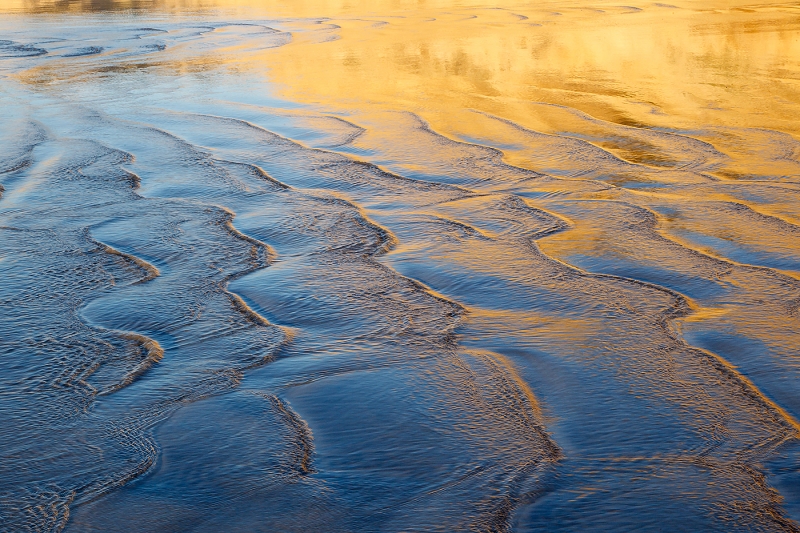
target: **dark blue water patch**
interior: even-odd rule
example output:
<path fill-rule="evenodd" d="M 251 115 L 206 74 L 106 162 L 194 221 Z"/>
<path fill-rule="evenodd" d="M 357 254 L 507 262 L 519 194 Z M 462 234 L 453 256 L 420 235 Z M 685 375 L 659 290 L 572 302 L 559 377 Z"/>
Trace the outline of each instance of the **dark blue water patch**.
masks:
<path fill-rule="evenodd" d="M 263 289 L 261 289 L 263 281 L 259 279 L 253 280 L 249 280 L 248 278 L 257 274 L 257 273 L 233 280 L 229 285 L 228 289 L 239 297 L 252 309 L 261 316 L 273 324 L 293 327 L 295 324 L 287 324 L 281 323 L 281 319 L 287 319 L 274 313 L 275 309 L 275 305 L 262 305 L 263 298 L 256 299 L 250 298 L 250 293 L 258 294 L 262 294 Z"/>
<path fill-rule="evenodd" d="M 110 236 L 110 232 L 103 231 L 103 225 L 93 227 L 92 236 L 103 244 L 107 245 L 114 249 L 127 255 L 133 256 L 154 266 L 157 268 L 161 276 L 167 275 L 171 273 L 172 267 L 164 258 L 152 256 L 143 251 L 134 244 L 127 244 L 121 240 L 117 240 Z M 113 224 L 113 221 L 109 221 L 109 225 Z"/>
<path fill-rule="evenodd" d="M 797 195 L 797 189 L 790 186 L 785 189 L 781 188 L 779 185 L 762 187 L 750 185 L 741 186 L 736 184 L 724 187 L 729 190 L 731 195 L 745 202 L 757 205 L 762 204 L 769 204 L 775 202 L 776 199 L 786 197 L 783 195 Z"/>
<path fill-rule="evenodd" d="M 725 239 L 685 229 L 674 229 L 675 234 L 701 248 L 710 248 L 720 255 L 740 263 L 758 266 L 763 266 L 780 270 L 787 270 L 800 272 L 800 259 L 788 249 L 786 253 L 779 253 L 753 247 L 746 244 L 729 239 Z"/>
<path fill-rule="evenodd" d="M 381 161 L 375 162 L 373 158 L 377 154 L 376 150 L 346 145 L 335 147 L 336 152 L 353 156 L 357 159 L 367 159 L 377 165 L 382 165 Z"/>
<path fill-rule="evenodd" d="M 173 332 L 177 324 L 166 321 L 164 317 L 157 316 L 156 309 L 148 306 L 147 297 L 139 300 L 125 301 L 121 299 L 113 300 L 109 298 L 88 302 L 78 313 L 83 322 L 90 326 L 102 329 L 124 332 L 133 332 L 156 340 L 163 349 L 168 350 L 175 349 L 180 344 Z M 139 313 L 131 312 L 135 308 Z"/>
<path fill-rule="evenodd" d="M 661 205 L 657 204 L 650 207 L 653 211 L 658 213 L 667 218 L 676 218 L 680 217 L 680 210 L 676 208 L 671 207 L 667 205 Z"/>
<path fill-rule="evenodd" d="M 0 40 L 0 59 L 5 58 L 15 58 L 36 57 L 46 55 L 48 51 L 35 45 L 18 43 L 10 40 Z"/>
<path fill-rule="evenodd" d="M 259 530 L 266 522 L 280 529 L 279 525 L 307 521 L 323 530 L 322 516 L 330 517 L 330 503 L 327 515 L 313 509 L 325 504 L 325 492 L 308 479 L 301 465 L 305 453 L 303 435 L 286 418 L 286 406 L 274 395 L 236 392 L 190 405 L 172 415 L 169 420 L 154 432 L 160 447 L 159 460 L 147 475 L 127 484 L 109 497 L 77 508 L 66 532 L 118 531 L 118 524 L 134 520 L 142 530 L 221 531 L 241 532 Z M 305 502 L 304 506 L 296 506 L 297 501 Z"/>
<path fill-rule="evenodd" d="M 133 234 L 129 232 L 124 228 L 116 228 L 115 225 L 121 225 L 130 224 L 130 220 L 118 217 L 109 219 L 103 223 L 93 226 L 90 231 L 91 236 L 99 242 L 112 248 L 122 253 L 139 259 L 156 267 L 161 276 L 168 275 L 172 272 L 172 266 L 165 258 L 151 255 L 147 252 L 146 246 L 142 246 L 147 242 L 144 238 L 140 240 Z"/>
<path fill-rule="evenodd" d="M 146 45 L 142 48 L 145 50 L 155 52 L 160 52 L 166 50 L 167 46 L 166 44 L 162 43 L 155 43 L 157 44 L 152 44 Z"/>
<path fill-rule="evenodd" d="M 800 486 L 800 441 L 795 439 L 784 444 L 773 457 L 764 463 L 769 474 L 769 482 L 784 498 L 783 507 L 789 516 L 796 522 L 800 523 Z"/>
<path fill-rule="evenodd" d="M 382 323 L 386 318 L 371 316 L 365 312 L 357 295 L 360 291 L 368 291 L 375 281 L 365 277 L 357 286 L 348 287 L 344 293 L 331 292 L 336 286 L 330 286 L 329 290 L 321 289 L 319 278 L 325 269 L 302 261 L 277 263 L 266 269 L 232 282 L 230 289 L 253 304 L 253 308 L 277 319 L 281 325 L 301 329 L 313 335 L 339 339 L 369 335 L 378 336 L 386 326 Z M 347 268 L 343 264 L 334 268 Z"/>
<path fill-rule="evenodd" d="M 566 262 L 589 272 L 609 274 L 651 283 L 668 288 L 700 301 L 723 297 L 730 292 L 730 288 L 725 285 L 701 275 L 694 276 L 651 264 L 643 264 L 637 261 L 618 256 L 602 256 L 573 253 L 562 257 Z"/>
<path fill-rule="evenodd" d="M 103 52 L 104 48 L 99 46 L 92 46 L 80 48 L 71 53 L 64 54 L 64 57 L 77 57 L 94 55 L 99 54 Z"/>
<path fill-rule="evenodd" d="M 524 312 L 533 309 L 543 313 L 553 314 L 565 317 L 582 315 L 587 309 L 570 295 L 561 294 L 543 287 L 539 288 L 535 283 L 520 283 L 509 280 L 500 275 L 486 273 L 436 262 L 406 259 L 399 254 L 394 254 L 386 258 L 392 267 L 405 276 L 418 280 L 433 289 L 470 307 L 476 307 L 487 310 L 503 310 Z"/>
<path fill-rule="evenodd" d="M 395 254 L 386 259 L 403 275 L 418 280 L 439 292 L 450 295 L 468 306 L 480 306 L 486 309 L 524 309 L 530 307 L 530 299 L 534 296 L 515 284 L 499 276 L 466 269 L 456 269 L 431 261 L 425 261 L 410 259 L 405 259 L 399 254 Z M 498 307 L 493 307 L 493 302 Z"/>
<path fill-rule="evenodd" d="M 556 473 L 559 487 L 543 487 L 543 495 L 531 504 L 521 506 L 514 515 L 513 527 L 520 531 L 536 531 L 547 530 L 555 523 L 566 531 L 584 531 L 593 530 L 659 533 L 666 531 L 730 531 L 716 525 L 711 515 L 703 510 L 701 502 L 717 491 L 709 489 L 686 490 L 687 482 L 693 487 L 713 487 L 715 476 L 711 470 L 700 465 L 666 459 L 606 458 L 568 458 L 559 464 Z M 657 511 L 647 510 L 640 499 L 658 498 L 661 503 Z M 613 511 L 602 513 L 602 526 L 598 527 L 598 510 L 610 505 Z"/>
<path fill-rule="evenodd" d="M 739 371 L 752 381 L 759 384 L 759 388 L 766 396 L 788 412 L 796 419 L 800 418 L 800 395 L 797 390 L 796 372 L 783 368 L 786 364 L 781 350 L 767 344 L 762 340 L 736 332 L 736 330 L 722 321 L 714 323 L 701 322 L 685 324 L 684 338 L 692 345 L 711 351 L 736 366 Z"/>

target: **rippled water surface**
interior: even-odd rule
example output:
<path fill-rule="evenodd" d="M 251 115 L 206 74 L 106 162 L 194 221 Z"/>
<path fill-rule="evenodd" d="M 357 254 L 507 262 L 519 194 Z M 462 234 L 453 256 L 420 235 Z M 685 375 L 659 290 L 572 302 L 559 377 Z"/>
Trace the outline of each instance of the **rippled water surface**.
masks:
<path fill-rule="evenodd" d="M 487 0 L 298 0 L 3 0 L 0 17 L 0 531 L 12 532 L 799 531 L 800 517 L 800 4 L 683 0 L 677 3 Z"/>

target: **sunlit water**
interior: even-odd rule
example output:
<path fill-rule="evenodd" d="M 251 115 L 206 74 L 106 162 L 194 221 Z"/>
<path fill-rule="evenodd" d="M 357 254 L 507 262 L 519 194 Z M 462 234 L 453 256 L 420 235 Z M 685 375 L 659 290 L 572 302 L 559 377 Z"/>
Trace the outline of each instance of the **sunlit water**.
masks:
<path fill-rule="evenodd" d="M 748 4 L 744 1 L 659 3 L 466 1 L 220 1 L 4 0 L 0 25 L 0 531 L 39 532 L 798 531 L 800 508 L 800 4 Z"/>

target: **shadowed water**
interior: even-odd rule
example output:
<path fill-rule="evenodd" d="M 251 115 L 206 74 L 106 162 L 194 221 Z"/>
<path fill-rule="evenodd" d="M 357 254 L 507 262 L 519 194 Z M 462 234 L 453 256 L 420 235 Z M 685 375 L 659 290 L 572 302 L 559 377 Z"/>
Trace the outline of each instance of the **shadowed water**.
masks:
<path fill-rule="evenodd" d="M 325 2 L 9 0 L 0 11 L 0 532 L 41 532 L 758 531 L 800 531 L 800 121 L 800 12 L 797 5 L 707 2 L 612 4 L 433 1 Z"/>

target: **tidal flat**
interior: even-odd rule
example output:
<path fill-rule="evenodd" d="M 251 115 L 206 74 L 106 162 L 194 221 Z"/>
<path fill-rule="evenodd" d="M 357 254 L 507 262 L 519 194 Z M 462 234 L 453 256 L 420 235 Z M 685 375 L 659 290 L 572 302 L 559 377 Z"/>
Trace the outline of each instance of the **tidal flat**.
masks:
<path fill-rule="evenodd" d="M 800 532 L 800 3 L 735 0 L 619 3 L 597 0 L 0 0 L 0 531 L 77 533 L 658 532 Z"/>

